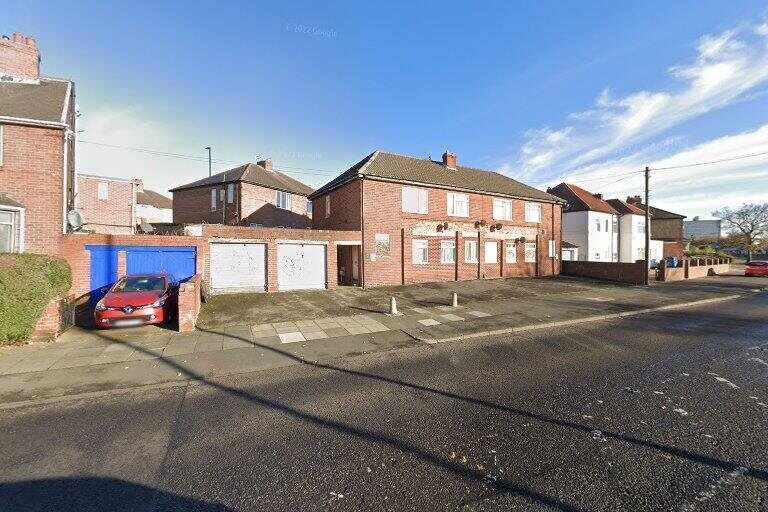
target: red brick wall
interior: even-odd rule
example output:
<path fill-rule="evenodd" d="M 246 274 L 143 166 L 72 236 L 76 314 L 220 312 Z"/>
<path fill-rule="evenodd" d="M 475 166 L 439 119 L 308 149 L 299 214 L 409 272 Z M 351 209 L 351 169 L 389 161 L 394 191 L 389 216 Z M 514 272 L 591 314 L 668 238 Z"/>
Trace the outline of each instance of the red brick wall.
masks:
<path fill-rule="evenodd" d="M 257 224 L 268 227 L 275 227 L 280 226 L 298 228 L 309 228 L 313 223 L 307 209 L 307 197 L 296 194 L 292 194 L 290 211 L 276 207 L 276 199 L 277 191 L 247 183 L 240 183 L 240 223 L 244 225 Z"/>
<path fill-rule="evenodd" d="M 0 76 L 8 75 L 30 79 L 39 79 L 39 71 L 40 55 L 34 39 L 25 37 L 18 33 L 15 33 L 10 40 L 0 38 Z"/>
<path fill-rule="evenodd" d="M 564 261 L 562 264 L 562 273 L 566 275 L 621 282 L 637 285 L 642 285 L 647 271 L 645 263 L 641 261 L 633 263 L 596 262 L 576 261 Z"/>
<path fill-rule="evenodd" d="M 361 230 L 361 195 L 363 180 L 357 179 L 313 200 L 313 227 L 317 229 L 352 230 Z M 326 217 L 326 202 L 330 196 L 331 205 L 330 216 Z"/>
<path fill-rule="evenodd" d="M 513 200 L 512 221 L 493 220 L 493 196 L 482 194 L 470 194 L 470 210 L 468 218 L 448 217 L 447 212 L 447 190 L 430 188 L 428 213 L 424 215 L 402 213 L 401 184 L 367 180 L 363 183 L 363 235 L 364 283 L 365 287 L 396 284 L 448 280 L 455 280 L 457 272 L 455 264 L 440 264 L 440 240 L 455 239 L 456 225 L 461 227 L 458 248 L 458 280 L 488 277 L 559 274 L 559 258 L 549 258 L 547 241 L 554 236 L 556 243 L 556 255 L 560 254 L 561 231 L 560 226 L 560 206 L 542 202 L 542 223 L 527 223 L 524 219 L 524 200 Z M 500 223 L 506 228 L 531 228 L 539 237 L 538 264 L 524 262 L 524 244 L 517 244 L 517 263 L 503 263 L 505 243 L 498 243 L 498 263 L 490 264 L 484 262 L 484 242 L 496 240 L 489 232 L 490 225 Z M 450 237 L 419 236 L 415 238 L 428 240 L 429 265 L 412 265 L 412 227 L 425 222 L 448 222 Z M 475 229 L 471 225 L 478 220 L 486 220 L 487 224 L 481 231 L 479 250 L 479 263 L 465 263 L 464 240 L 478 240 L 475 233 L 470 237 L 462 234 Z M 371 256 L 374 251 L 376 234 L 390 234 L 391 251 L 389 258 L 372 260 Z"/>
<path fill-rule="evenodd" d="M 75 201 L 77 207 L 83 215 L 85 222 L 84 229 L 98 233 L 113 234 L 131 234 L 134 230 L 134 193 L 135 183 L 128 181 L 120 181 L 77 175 L 77 193 Z M 108 198 L 104 200 L 98 198 L 99 183 L 105 183 L 108 189 Z"/>
<path fill-rule="evenodd" d="M 194 330 L 201 307 L 201 275 L 197 273 L 194 277 L 179 286 L 177 309 L 178 328 L 179 332 L 188 332 Z"/>
<path fill-rule="evenodd" d="M 53 254 L 58 254 L 58 242 L 63 229 L 63 130 L 37 127 L 3 124 L 3 162 L 0 166 L 0 191 L 26 207 L 25 230 L 26 252 Z"/>
<path fill-rule="evenodd" d="M 239 224 L 248 225 L 252 223 L 270 227 L 284 226 L 289 227 L 306 228 L 311 226 L 311 220 L 307 212 L 307 198 L 296 194 L 292 194 L 292 208 L 290 212 L 276 207 L 276 190 L 270 189 L 247 183 L 237 183 L 234 201 L 226 204 L 224 222 L 222 218 L 222 210 L 221 191 L 224 190 L 226 195 L 226 186 L 219 185 L 215 187 L 218 191 L 216 210 L 211 210 L 211 187 L 203 187 L 173 191 L 173 223 L 225 223 L 230 225 Z"/>

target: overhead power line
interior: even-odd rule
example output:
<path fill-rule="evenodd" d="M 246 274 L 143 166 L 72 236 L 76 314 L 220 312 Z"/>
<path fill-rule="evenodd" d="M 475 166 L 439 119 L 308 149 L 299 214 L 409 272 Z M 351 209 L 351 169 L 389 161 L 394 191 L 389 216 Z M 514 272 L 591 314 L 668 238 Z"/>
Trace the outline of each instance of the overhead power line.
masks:
<path fill-rule="evenodd" d="M 759 156 L 768 155 L 768 151 L 762 152 L 744 155 L 728 158 L 710 161 L 674 166 L 654 168 L 650 168 L 651 171 L 657 171 L 677 169 L 693 167 L 727 162 L 749 158 Z"/>

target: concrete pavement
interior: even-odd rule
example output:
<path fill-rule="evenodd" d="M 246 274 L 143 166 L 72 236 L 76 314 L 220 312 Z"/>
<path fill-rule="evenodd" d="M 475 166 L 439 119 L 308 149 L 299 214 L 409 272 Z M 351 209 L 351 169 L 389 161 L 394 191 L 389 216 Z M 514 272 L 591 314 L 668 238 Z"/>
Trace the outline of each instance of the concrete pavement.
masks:
<path fill-rule="evenodd" d="M 506 280 L 497 283 L 500 291 L 494 294 L 493 282 L 482 283 L 485 293 L 474 296 L 467 294 L 457 308 L 442 304 L 417 306 L 412 302 L 402 308 L 403 315 L 395 317 L 373 312 L 351 316 L 208 328 L 183 334 L 154 327 L 113 331 L 69 331 L 60 342 L 32 345 L 2 352 L 0 356 L 0 402 L 12 402 L 100 390 L 183 381 L 190 377 L 177 366 L 187 367 L 202 375 L 223 375 L 297 364 L 307 360 L 325 360 L 374 352 L 383 352 L 437 341 L 484 337 L 539 326 L 548 328 L 557 323 L 596 319 L 705 300 L 728 298 L 761 290 L 764 280 L 730 276 L 694 281 L 658 284 L 649 288 L 622 286 L 562 278 L 563 285 L 546 279 L 547 293 L 523 295 L 512 286 L 518 281 L 527 292 L 533 291 L 532 280 Z"/>
<path fill-rule="evenodd" d="M 768 442 L 763 432 L 768 416 L 768 323 L 768 296 L 753 293 L 744 298 L 696 308 L 652 313 L 644 316 L 461 343 L 426 345 L 329 361 L 306 361 L 289 367 L 237 375 L 210 377 L 179 364 L 190 378 L 184 383 L 70 398 L 6 408 L 0 416 L 0 504 L 2 509 L 21 511 L 263 510 L 268 511 L 360 510 L 573 511 L 764 511 L 768 489 Z"/>

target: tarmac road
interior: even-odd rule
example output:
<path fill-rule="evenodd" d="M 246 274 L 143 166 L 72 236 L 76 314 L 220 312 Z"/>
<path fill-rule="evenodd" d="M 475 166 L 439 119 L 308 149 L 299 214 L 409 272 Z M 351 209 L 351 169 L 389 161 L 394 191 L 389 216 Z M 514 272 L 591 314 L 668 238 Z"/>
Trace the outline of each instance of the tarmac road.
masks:
<path fill-rule="evenodd" d="M 762 293 L 738 300 L 611 321 L 491 339 L 433 345 L 227 377 L 201 383 L 180 383 L 52 401 L 0 410 L 0 511 L 52 510 L 61 511 L 238 510 L 287 511 L 332 510 L 452 510 L 759 511 L 768 510 L 768 294 Z"/>

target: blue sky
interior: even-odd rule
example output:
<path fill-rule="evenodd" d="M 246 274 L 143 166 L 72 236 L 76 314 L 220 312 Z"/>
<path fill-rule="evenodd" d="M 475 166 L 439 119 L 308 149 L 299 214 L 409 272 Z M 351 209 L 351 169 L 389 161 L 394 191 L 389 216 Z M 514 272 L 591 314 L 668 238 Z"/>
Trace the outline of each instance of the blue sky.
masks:
<path fill-rule="evenodd" d="M 91 173 L 142 177 L 148 186 L 162 191 L 208 174 L 205 161 L 163 157 L 90 144 L 94 142 L 204 156 L 203 146 L 213 145 L 217 171 L 265 154 L 296 177 L 316 187 L 375 149 L 436 158 L 448 147 L 465 165 L 499 170 L 543 189 L 566 178 L 593 191 L 620 197 L 641 192 L 641 177 L 628 174 L 645 166 L 665 167 L 768 151 L 768 10 L 764 1 L 594 2 L 584 5 L 544 2 L 483 6 L 473 3 L 405 3 L 376 6 L 361 2 L 337 3 L 134 2 L 129 6 L 100 2 L 55 3 L 7 0 L 0 16 L 0 33 L 22 32 L 36 38 L 43 53 L 43 74 L 75 79 L 80 110 L 78 168 Z M 768 200 L 768 155 L 724 164 L 657 172 L 653 179 L 653 198 L 656 205 L 685 214 L 706 216 L 717 207 Z"/>

